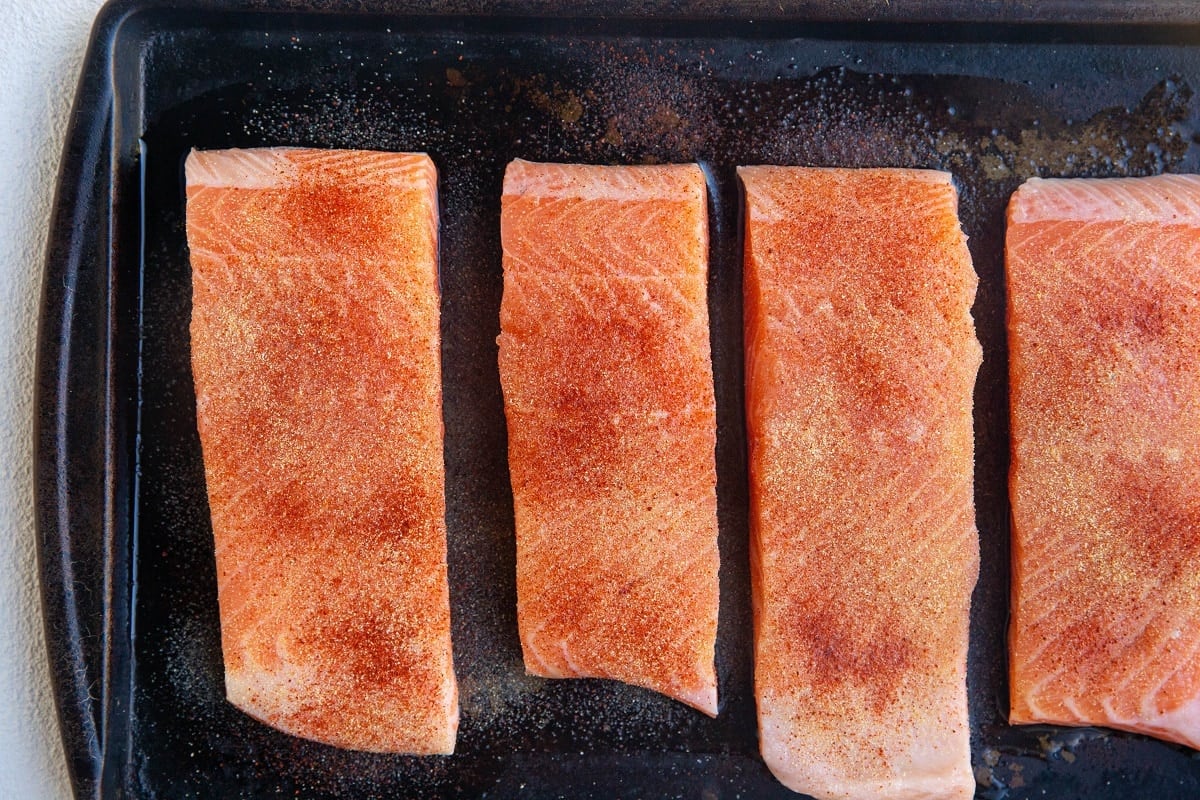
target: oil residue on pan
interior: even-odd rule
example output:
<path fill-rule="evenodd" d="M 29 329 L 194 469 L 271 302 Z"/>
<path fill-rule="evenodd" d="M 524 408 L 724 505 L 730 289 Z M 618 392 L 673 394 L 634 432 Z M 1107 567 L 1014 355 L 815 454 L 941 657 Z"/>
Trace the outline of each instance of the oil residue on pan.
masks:
<path fill-rule="evenodd" d="M 700 37 L 685 24 L 682 36 L 655 38 L 631 23 L 582 36 L 550 23 L 394 27 L 340 19 L 334 33 L 297 18 L 235 19 L 218 27 L 187 15 L 147 37 L 140 54 L 147 162 L 145 264 L 125 285 L 144 280 L 141 488 L 130 795 L 149 797 L 221 796 L 386 797 L 402 795 L 744 797 L 791 796 L 769 776 L 757 755 L 752 687 L 741 334 L 741 252 L 737 164 L 940 167 L 954 172 L 981 289 L 974 311 L 985 356 L 976 391 L 976 497 L 983 569 L 974 600 L 969 676 L 974 759 L 981 797 L 1125 797 L 1136 787 L 1145 796 L 1182 797 L 1200 787 L 1198 762 L 1181 748 L 1121 734 L 1009 728 L 1004 722 L 1008 574 L 1007 397 L 1002 247 L 1004 208 L 1011 191 L 1030 175 L 1137 175 L 1197 168 L 1191 85 L 1200 79 L 1200 51 L 1188 46 L 957 42 L 954 28 L 906 31 L 894 41 L 823 38 L 848 31 L 812 28 L 802 40 L 743 25 L 735 38 Z M 270 145 L 351 147 L 430 152 L 439 167 L 442 213 L 443 350 L 453 636 L 463 718 L 455 757 L 419 759 L 344 752 L 284 736 L 243 717 L 223 701 L 211 542 L 188 359 L 189 272 L 184 244 L 180 162 L 189 148 Z M 500 297 L 499 194 L 504 166 L 515 158 L 603 163 L 701 162 L 712 177 L 710 311 L 719 426 L 718 467 L 722 568 L 718 668 L 723 709 L 715 721 L 641 689 L 600 681 L 551 682 L 524 675 L 516 632 L 513 525 L 495 344 Z"/>

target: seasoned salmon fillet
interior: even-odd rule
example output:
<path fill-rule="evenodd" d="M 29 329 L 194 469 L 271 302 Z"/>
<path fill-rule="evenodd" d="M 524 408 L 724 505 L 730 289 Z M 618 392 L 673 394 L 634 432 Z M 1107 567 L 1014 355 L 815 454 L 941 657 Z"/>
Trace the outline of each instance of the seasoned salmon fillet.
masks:
<path fill-rule="evenodd" d="M 1012 608 L 1010 635 L 1011 722 L 1105 726 L 1138 732 L 1200 748 L 1200 428 L 1200 176 L 1165 176 L 1137 179 L 1031 180 L 1018 189 L 1009 206 L 1007 264 L 1011 402 Z"/>
<path fill-rule="evenodd" d="M 707 231 L 705 179 L 697 166 L 607 167 L 512 162 L 505 173 L 501 217 L 504 274 L 499 361 L 509 436 L 509 459 L 516 519 L 518 619 L 526 670 L 540 676 L 611 678 L 664 693 L 711 715 L 718 713 L 714 655 L 718 602 L 718 562 L 715 481 L 715 411 L 706 303 Z"/>
<path fill-rule="evenodd" d="M 970 596 L 978 574 L 978 543 L 974 519 L 972 393 L 981 355 L 970 314 L 977 281 L 957 216 L 957 196 L 948 173 L 893 169 L 822 169 L 762 166 L 738 169 L 745 188 L 745 343 L 755 634 L 755 684 L 761 752 L 772 773 L 788 788 L 819 798 L 971 798 L 974 792 L 965 683 Z"/>
<path fill-rule="evenodd" d="M 222 644 L 228 700 L 246 713 L 288 733 L 347 748 L 420 754 L 452 752 L 459 718 L 449 628 L 441 403 L 435 167 L 425 155 L 354 151 L 264 149 L 192 152 L 186 161 L 187 231 L 193 282 L 191 341 L 197 412 L 215 545 Z"/>

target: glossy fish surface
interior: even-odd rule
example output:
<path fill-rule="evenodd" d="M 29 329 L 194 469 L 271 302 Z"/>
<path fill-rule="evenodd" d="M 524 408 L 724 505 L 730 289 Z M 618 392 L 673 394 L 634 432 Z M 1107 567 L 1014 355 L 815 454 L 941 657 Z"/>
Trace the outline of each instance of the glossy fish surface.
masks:
<path fill-rule="evenodd" d="M 970 312 L 977 281 L 957 215 L 957 195 L 948 173 L 893 169 L 827 169 L 763 166 L 738 168 L 745 191 L 745 351 L 751 511 L 751 568 L 755 623 L 755 684 L 761 755 L 783 785 L 816 798 L 971 798 L 975 789 L 970 757 L 966 678 L 970 599 L 980 563 L 974 512 L 972 391 L 982 356 Z"/>
<path fill-rule="evenodd" d="M 1010 632 L 1011 722 L 1108 726 L 1200 747 L 1200 442 L 1200 176 L 1164 175 L 1150 178 L 1029 180 L 1010 200 L 1006 250 L 1011 397 L 1012 613 Z"/>
<path fill-rule="evenodd" d="M 513 162 L 506 170 L 501 217 L 504 274 L 499 361 L 509 436 L 509 458 L 516 517 L 518 620 L 526 671 L 554 678 L 591 677 L 615 679 L 666 694 L 713 716 L 718 710 L 714 660 L 718 599 L 714 397 L 706 299 L 707 215 L 705 178 L 697 165 L 618 167 Z"/>
<path fill-rule="evenodd" d="M 437 271 L 436 170 L 428 157 L 417 153 L 282 149 L 193 151 L 187 160 L 187 232 L 193 272 L 192 371 L 214 539 L 227 698 L 246 713 L 291 734 L 351 749 L 421 754 L 452 752 L 458 723 L 457 692 L 452 663 L 447 575 Z"/>

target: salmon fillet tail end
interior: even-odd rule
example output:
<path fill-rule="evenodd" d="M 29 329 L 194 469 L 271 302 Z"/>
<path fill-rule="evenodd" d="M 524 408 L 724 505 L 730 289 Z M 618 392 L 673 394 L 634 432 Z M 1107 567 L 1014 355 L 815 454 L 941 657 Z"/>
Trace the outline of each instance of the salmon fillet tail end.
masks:
<path fill-rule="evenodd" d="M 749 457 L 755 689 L 761 753 L 772 773 L 788 788 L 824 800 L 966 800 L 974 795 L 966 685 L 970 600 L 980 567 L 973 497 L 973 389 L 982 354 L 970 313 L 978 283 L 957 214 L 957 196 L 949 173 L 902 169 L 827 169 L 763 166 L 738 168 L 745 193 L 745 309 L 746 408 Z"/>
<path fill-rule="evenodd" d="M 436 168 L 424 154 L 292 148 L 194 151 L 186 158 L 186 227 L 192 274 L 191 356 L 197 418 L 212 525 L 227 700 L 251 716 L 286 733 L 350 749 L 388 753 L 447 754 L 454 750 L 459 714 L 451 647 L 447 574 L 438 284 Z"/>
<path fill-rule="evenodd" d="M 499 343 L 499 365 L 509 437 L 509 459 L 516 522 L 518 623 L 526 670 L 550 678 L 608 678 L 663 693 L 712 716 L 718 711 L 714 657 L 718 602 L 715 442 L 716 426 L 707 312 L 707 198 L 705 178 L 697 164 L 623 167 L 531 163 L 512 161 L 505 174 L 501 218 L 504 277 Z"/>
<path fill-rule="evenodd" d="M 1010 722 L 1103 726 L 1136 732 L 1200 748 L 1200 466 L 1200 175 L 1163 175 L 1146 178 L 1090 179 L 1030 179 L 1011 197 L 1006 237 L 1011 439 L 1009 487 L 1012 511 L 1012 610 L 1009 630 Z"/>

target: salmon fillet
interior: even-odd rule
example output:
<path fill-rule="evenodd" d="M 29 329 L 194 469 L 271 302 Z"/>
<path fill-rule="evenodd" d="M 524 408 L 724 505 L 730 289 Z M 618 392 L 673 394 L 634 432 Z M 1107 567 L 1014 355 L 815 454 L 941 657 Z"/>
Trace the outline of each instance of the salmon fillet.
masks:
<path fill-rule="evenodd" d="M 717 711 L 714 653 L 718 604 L 718 561 L 715 482 L 715 413 L 706 301 L 707 231 L 705 178 L 697 166 L 605 167 L 512 162 L 505 173 L 502 208 L 504 282 L 499 361 L 509 435 L 509 458 L 516 519 L 518 620 L 526 670 L 541 677 L 607 677 L 664 693 L 713 716 Z"/>
<path fill-rule="evenodd" d="M 746 196 L 745 314 L 747 417 L 749 443 L 756 694 L 761 752 L 770 770 L 788 788 L 820 798 L 971 798 L 974 792 L 965 683 L 970 597 L 978 572 L 978 543 L 974 519 L 972 393 L 981 353 L 969 311 L 978 283 L 957 217 L 957 196 L 948 174 L 924 170 L 740 167 Z"/>
<path fill-rule="evenodd" d="M 448 601 L 441 403 L 435 167 L 425 155 L 348 151 L 264 149 L 194 152 L 187 158 L 187 233 L 193 273 L 192 368 L 215 547 L 226 692 L 231 703 L 265 723 L 295 735 L 352 749 L 423 754 L 452 752 L 459 716 L 452 664 Z"/>
<path fill-rule="evenodd" d="M 1163 176 L 1143 179 L 1031 180 L 1018 189 L 1009 206 L 1007 262 L 1011 403 L 1013 566 L 1010 666 L 1011 722 L 1105 726 L 1138 732 L 1200 748 L 1200 441 L 1200 176 Z"/>

